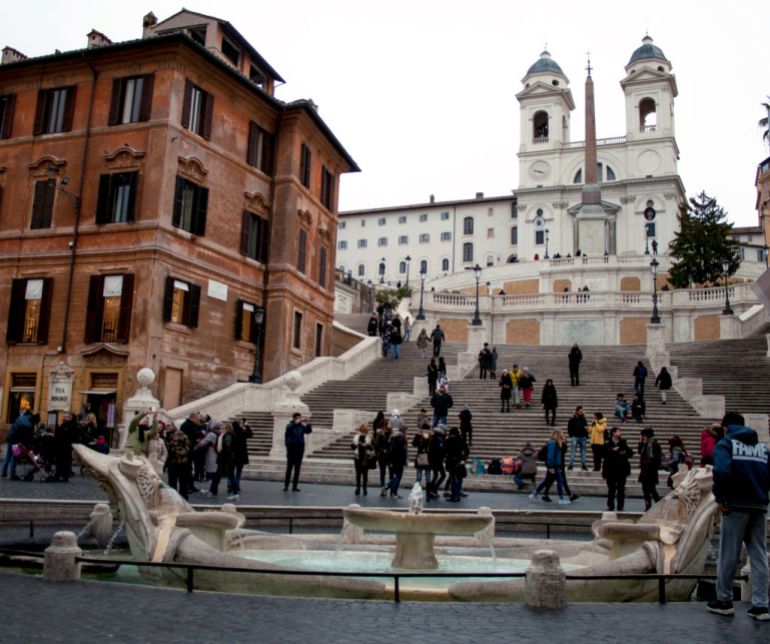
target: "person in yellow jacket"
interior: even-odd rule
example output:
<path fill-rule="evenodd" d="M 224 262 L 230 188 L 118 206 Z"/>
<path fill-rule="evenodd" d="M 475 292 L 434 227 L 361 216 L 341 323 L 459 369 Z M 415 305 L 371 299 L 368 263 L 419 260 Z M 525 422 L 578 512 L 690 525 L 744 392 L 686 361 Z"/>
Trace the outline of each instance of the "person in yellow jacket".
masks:
<path fill-rule="evenodd" d="M 596 412 L 593 416 L 590 432 L 590 443 L 593 454 L 594 466 L 594 471 L 601 471 L 602 467 L 602 463 L 605 453 L 606 432 L 607 428 L 607 421 L 601 412 Z"/>
<path fill-rule="evenodd" d="M 511 370 L 508 372 L 510 376 L 512 384 L 512 391 L 516 410 L 517 409 L 521 409 L 521 390 L 519 384 L 519 380 L 523 373 L 519 368 L 517 364 L 514 364 Z"/>

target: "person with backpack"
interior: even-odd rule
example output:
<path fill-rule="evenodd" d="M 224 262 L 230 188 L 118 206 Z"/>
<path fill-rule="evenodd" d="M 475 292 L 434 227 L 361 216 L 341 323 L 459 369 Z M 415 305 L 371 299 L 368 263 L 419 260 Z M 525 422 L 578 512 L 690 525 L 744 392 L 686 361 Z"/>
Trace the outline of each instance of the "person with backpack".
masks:
<path fill-rule="evenodd" d="M 393 325 L 390 334 L 390 345 L 392 361 L 395 361 L 399 359 L 400 346 L 403 342 L 403 338 L 401 334 L 399 326 Z"/>
<path fill-rule="evenodd" d="M 443 384 L 439 386 L 439 391 L 432 396 L 431 401 L 431 405 L 434 409 L 433 428 L 440 424 L 446 425 L 448 413 L 448 411 L 453 405 L 453 400 L 451 396 L 447 391 L 447 387 Z"/>
<path fill-rule="evenodd" d="M 442 343 L 445 341 L 445 334 L 438 323 L 435 327 L 428 338 L 432 341 L 433 349 L 433 356 L 437 357 L 440 355 Z"/>
<path fill-rule="evenodd" d="M 633 372 L 634 380 L 634 387 L 636 395 L 643 399 L 644 397 L 644 391 L 645 381 L 648 373 L 646 368 L 641 360 L 639 360 Z"/>
<path fill-rule="evenodd" d="M 590 440 L 594 464 L 594 471 L 597 472 L 601 471 L 603 458 L 605 451 L 605 445 L 607 441 L 607 422 L 601 412 L 596 412 L 593 417 L 590 433 Z"/>
<path fill-rule="evenodd" d="M 582 406 L 577 406 L 572 416 L 568 422 L 568 435 L 570 439 L 571 449 L 570 460 L 568 470 L 572 470 L 574 465 L 575 457 L 578 450 L 580 451 L 580 458 L 581 468 L 584 472 L 588 470 L 586 463 L 586 444 L 588 436 L 587 423 Z"/>
<path fill-rule="evenodd" d="M 614 426 L 610 431 L 610 440 L 607 445 L 607 450 L 602 469 L 602 478 L 606 481 L 607 489 L 607 511 L 613 511 L 617 508 L 621 513 L 624 509 L 626 480 L 630 473 L 630 459 L 632 452 L 626 441 L 622 436 L 622 429 Z"/>
<path fill-rule="evenodd" d="M 672 378 L 666 367 L 664 365 L 661 369 L 655 381 L 655 385 L 659 388 L 662 405 L 665 405 L 667 401 L 667 393 L 672 387 Z"/>
<path fill-rule="evenodd" d="M 406 440 L 406 426 L 404 425 L 399 429 L 393 428 L 390 440 L 388 455 L 388 462 L 390 469 L 390 479 L 381 492 L 381 496 L 387 496 L 389 490 L 391 499 L 397 499 L 401 498 L 398 492 L 403 475 L 404 469 L 408 461 L 408 450 Z"/>
<path fill-rule="evenodd" d="M 555 426 L 555 415 L 558 404 L 558 399 L 557 392 L 552 379 L 547 379 L 541 395 L 541 405 L 545 412 L 545 421 L 547 425 Z M 550 424 L 549 421 L 549 413 L 550 415 Z"/>
<path fill-rule="evenodd" d="M 650 509 L 653 501 L 658 502 L 661 498 L 656 487 L 659 481 L 658 472 L 661 465 L 662 457 L 662 450 L 656 438 L 652 427 L 646 427 L 641 432 L 638 447 L 640 470 L 638 479 L 642 486 L 643 495 L 644 499 L 645 511 Z"/>
<path fill-rule="evenodd" d="M 555 429 L 552 433 L 550 440 L 545 444 L 538 453 L 538 460 L 544 460 L 546 465 L 547 471 L 545 478 L 529 496 L 532 501 L 538 501 L 541 492 L 550 488 L 554 481 L 556 482 L 559 499 L 558 503 L 563 504 L 571 504 L 570 498 L 564 498 L 564 492 L 562 476 L 562 472 L 564 435 L 561 429 Z M 546 492 L 543 496 L 542 500 L 548 502 L 553 501 Z"/>
<path fill-rule="evenodd" d="M 367 496 L 367 489 L 369 466 L 370 460 L 376 458 L 373 445 L 369 433 L 367 423 L 362 423 L 358 428 L 351 445 L 354 460 L 356 485 L 355 491 L 355 495 L 359 495 L 363 489 L 363 495 Z"/>

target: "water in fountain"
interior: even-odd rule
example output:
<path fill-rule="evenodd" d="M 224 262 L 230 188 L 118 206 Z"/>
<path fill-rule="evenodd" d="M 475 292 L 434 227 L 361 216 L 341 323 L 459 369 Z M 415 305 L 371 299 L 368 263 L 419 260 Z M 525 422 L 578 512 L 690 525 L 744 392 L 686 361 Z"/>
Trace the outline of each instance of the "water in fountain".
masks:
<path fill-rule="evenodd" d="M 110 555 L 115 542 L 117 538 L 124 528 L 124 523 L 122 520 L 112 535 L 104 551 L 105 557 Z"/>
<path fill-rule="evenodd" d="M 420 482 L 415 482 L 415 483 L 408 497 L 408 504 L 409 502 L 408 512 L 411 514 L 418 515 L 423 513 L 423 490 Z"/>
<path fill-rule="evenodd" d="M 91 530 L 95 523 L 95 519 L 91 518 L 80 531 L 76 534 L 76 541 L 79 541 L 83 537 L 90 534 Z"/>
<path fill-rule="evenodd" d="M 335 546 L 334 555 L 336 556 L 341 550 L 344 544 L 346 539 L 351 531 L 354 527 L 347 518 L 343 518 L 343 525 L 339 535 Z"/>

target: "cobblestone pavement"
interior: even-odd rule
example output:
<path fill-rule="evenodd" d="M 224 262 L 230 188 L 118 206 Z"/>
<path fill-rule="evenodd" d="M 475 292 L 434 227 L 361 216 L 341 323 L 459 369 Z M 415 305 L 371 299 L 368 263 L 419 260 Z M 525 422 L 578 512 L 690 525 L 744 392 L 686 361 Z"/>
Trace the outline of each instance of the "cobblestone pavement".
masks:
<path fill-rule="evenodd" d="M 106 642 L 240 642 L 259 643 L 300 642 L 306 644 L 380 642 L 450 643 L 525 641 L 544 643 L 662 642 L 767 642 L 770 638 L 770 623 L 756 623 L 745 615 L 748 605 L 736 604 L 737 616 L 730 618 L 709 614 L 703 603 L 637 604 L 572 604 L 562 611 L 539 611 L 517 604 L 426 603 L 284 598 L 179 591 L 92 581 L 49 584 L 36 577 L 5 573 L 0 578 L 5 597 L 0 642 Z"/>

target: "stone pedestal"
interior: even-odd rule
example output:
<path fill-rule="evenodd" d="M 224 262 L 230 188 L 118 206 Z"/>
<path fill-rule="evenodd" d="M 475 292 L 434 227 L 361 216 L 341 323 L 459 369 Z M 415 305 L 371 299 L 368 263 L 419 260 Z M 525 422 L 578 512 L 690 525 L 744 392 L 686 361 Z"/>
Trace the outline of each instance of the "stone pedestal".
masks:
<path fill-rule="evenodd" d="M 156 409 L 160 408 L 160 403 L 158 399 L 154 397 L 149 388 L 155 379 L 155 374 L 150 368 L 142 368 L 137 374 L 137 381 L 140 387 L 133 396 L 126 400 L 123 406 L 123 417 L 121 425 L 118 426 L 119 437 L 118 450 L 124 449 L 127 437 L 128 425 L 137 413 L 141 413 L 152 408 Z"/>
<path fill-rule="evenodd" d="M 483 324 L 477 326 L 469 325 L 467 333 L 467 351 L 477 356 L 479 352 L 483 348 L 483 344 L 488 341 L 486 328 Z"/>
<path fill-rule="evenodd" d="M 80 581 L 81 565 L 75 558 L 82 555 L 82 550 L 78 547 L 76 533 L 65 531 L 59 531 L 54 534 L 50 545 L 44 552 L 44 561 L 43 580 L 55 582 L 66 581 Z"/>
<path fill-rule="evenodd" d="M 302 374 L 297 371 L 291 371 L 284 376 L 285 385 L 276 395 L 276 399 L 280 401 L 273 406 L 273 435 L 270 453 L 270 458 L 285 458 L 286 454 L 285 445 L 285 427 L 292 419 L 292 415 L 296 412 L 301 413 L 305 422 L 310 412 L 309 407 L 301 401 L 300 396 L 296 392 L 302 382 Z M 305 454 L 312 450 L 312 434 L 305 436 Z"/>
<path fill-rule="evenodd" d="M 530 566 L 526 570 L 524 597 L 525 604 L 530 607 L 535 608 L 560 609 L 566 606 L 566 575 L 560 566 L 558 554 L 552 550 L 536 550 L 532 557 Z"/>
<path fill-rule="evenodd" d="M 664 324 L 647 324 L 647 345 L 646 354 L 649 359 L 653 359 L 658 354 L 666 352 L 666 329 Z"/>
<path fill-rule="evenodd" d="M 737 339 L 741 337 L 741 325 L 740 320 L 737 315 L 720 315 L 720 339 Z"/>
<path fill-rule="evenodd" d="M 391 564 L 393 568 L 415 569 L 420 570 L 433 570 L 439 567 L 434 552 L 435 533 L 418 533 L 398 532 L 396 536 L 396 551 Z"/>

